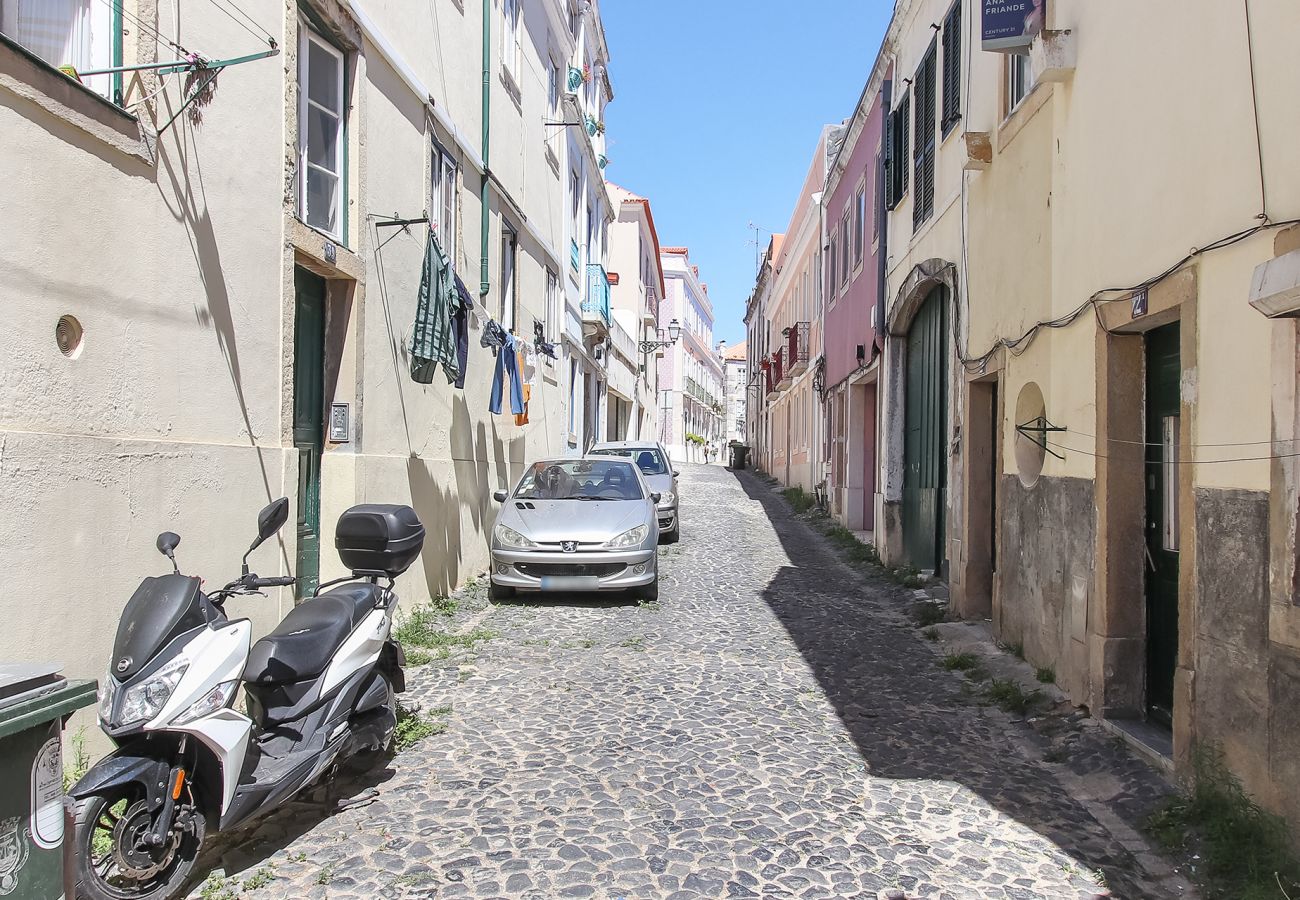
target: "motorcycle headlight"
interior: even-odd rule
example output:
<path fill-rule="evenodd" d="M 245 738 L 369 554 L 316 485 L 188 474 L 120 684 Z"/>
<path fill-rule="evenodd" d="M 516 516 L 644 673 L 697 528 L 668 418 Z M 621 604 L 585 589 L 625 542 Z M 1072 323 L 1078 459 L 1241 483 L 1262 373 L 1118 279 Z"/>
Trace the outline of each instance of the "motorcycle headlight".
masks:
<path fill-rule="evenodd" d="M 611 549 L 618 549 L 638 546 L 643 542 L 648 532 L 648 526 L 640 525 L 625 532 L 606 542 L 605 547 Z"/>
<path fill-rule="evenodd" d="M 189 660 L 183 656 L 178 656 L 147 679 L 124 690 L 121 708 L 120 723 L 124 725 L 151 719 L 160 712 L 188 668 Z"/>
<path fill-rule="evenodd" d="M 670 507 L 676 502 L 676 497 L 674 493 L 670 491 L 661 492 L 661 497 L 658 505 L 661 507 Z"/>
<path fill-rule="evenodd" d="M 99 703 L 98 712 L 100 719 L 106 722 L 111 721 L 113 707 L 119 688 L 118 683 L 110 671 L 106 671 L 104 678 L 100 681 L 99 694 Z"/>
<path fill-rule="evenodd" d="M 210 714 L 227 706 L 233 697 L 238 686 L 238 680 L 233 680 L 218 685 L 197 701 L 187 710 L 175 719 L 175 724 L 181 725 Z"/>
<path fill-rule="evenodd" d="M 506 525 L 498 524 L 494 530 L 494 535 L 498 543 L 504 547 L 516 549 L 532 549 L 538 546 L 535 542 Z"/>

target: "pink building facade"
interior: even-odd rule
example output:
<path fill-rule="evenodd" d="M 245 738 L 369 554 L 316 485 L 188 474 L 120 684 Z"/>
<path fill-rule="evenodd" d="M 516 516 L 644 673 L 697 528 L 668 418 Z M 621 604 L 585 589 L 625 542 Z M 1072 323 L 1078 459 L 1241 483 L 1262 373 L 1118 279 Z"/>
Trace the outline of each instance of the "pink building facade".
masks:
<path fill-rule="evenodd" d="M 844 140 L 828 174 L 824 201 L 826 254 L 824 270 L 826 457 L 829 462 L 827 490 L 833 515 L 850 530 L 875 533 L 874 500 L 877 487 L 877 397 L 878 359 L 883 340 L 877 326 L 886 243 L 881 156 L 884 112 L 888 105 L 888 82 L 873 76 L 848 122 Z"/>

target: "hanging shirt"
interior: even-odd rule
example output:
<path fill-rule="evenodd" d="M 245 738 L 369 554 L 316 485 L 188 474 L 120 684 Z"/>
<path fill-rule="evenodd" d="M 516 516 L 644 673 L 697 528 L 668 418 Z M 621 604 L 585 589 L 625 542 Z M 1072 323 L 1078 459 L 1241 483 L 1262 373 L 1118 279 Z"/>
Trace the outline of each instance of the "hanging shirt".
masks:
<path fill-rule="evenodd" d="M 431 228 L 428 234 L 417 304 L 416 316 L 410 343 L 411 362 L 410 369 L 412 379 L 419 383 L 427 384 L 432 382 L 434 372 L 440 362 L 449 383 L 454 383 L 462 377 L 457 357 L 457 342 L 453 327 L 453 314 L 463 311 L 460 297 L 456 290 L 450 262 L 442 252 Z"/>

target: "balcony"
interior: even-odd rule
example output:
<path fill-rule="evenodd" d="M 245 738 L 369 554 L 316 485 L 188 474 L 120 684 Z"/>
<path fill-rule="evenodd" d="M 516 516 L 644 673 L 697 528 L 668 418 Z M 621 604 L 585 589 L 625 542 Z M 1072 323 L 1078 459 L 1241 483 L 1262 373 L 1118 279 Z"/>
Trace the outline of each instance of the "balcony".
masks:
<path fill-rule="evenodd" d="M 766 400 L 773 400 L 779 393 L 776 389 L 772 371 L 769 367 L 763 373 L 765 389 L 764 395 Z"/>
<path fill-rule="evenodd" d="M 792 385 L 793 377 L 789 369 L 789 347 L 781 347 L 774 356 L 774 376 L 778 391 L 784 391 Z"/>
<path fill-rule="evenodd" d="M 583 336 L 601 339 L 609 333 L 611 317 L 610 312 L 610 283 L 604 267 L 599 264 L 587 264 L 587 282 L 584 301 L 581 306 L 583 318 Z"/>
<path fill-rule="evenodd" d="M 790 377 L 798 376 L 807 370 L 809 358 L 810 330 L 810 322 L 799 322 L 789 329 L 786 352 L 787 356 L 788 373 Z"/>
<path fill-rule="evenodd" d="M 711 409 L 720 405 L 718 399 L 690 376 L 686 376 L 685 381 L 685 390 L 687 394 L 705 406 Z"/>

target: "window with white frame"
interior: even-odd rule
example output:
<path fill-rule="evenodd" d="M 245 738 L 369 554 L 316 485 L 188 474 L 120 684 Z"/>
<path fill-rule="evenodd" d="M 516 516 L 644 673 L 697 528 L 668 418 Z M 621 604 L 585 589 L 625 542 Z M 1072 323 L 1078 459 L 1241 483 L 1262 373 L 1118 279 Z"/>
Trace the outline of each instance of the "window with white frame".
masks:
<path fill-rule="evenodd" d="M 113 7 L 102 0 L 0 0 L 0 32 L 53 67 L 69 66 L 78 72 L 108 68 L 113 65 Z M 81 77 L 85 85 L 105 97 L 110 97 L 114 78 L 110 75 Z"/>
<path fill-rule="evenodd" d="M 440 246 L 454 265 L 456 241 L 456 211 L 457 163 L 436 141 L 431 144 L 431 165 L 430 222 L 433 227 Z"/>
<path fill-rule="evenodd" d="M 545 317 L 544 332 L 548 340 L 558 340 L 562 329 L 562 313 L 559 277 L 551 268 L 547 267 L 546 272 Z"/>
<path fill-rule="evenodd" d="M 1034 87 L 1029 55 L 1025 53 L 1013 53 L 1006 56 L 1007 84 L 1007 115 L 1014 111 Z"/>
<path fill-rule="evenodd" d="M 841 221 L 840 232 L 840 242 L 841 248 L 839 282 L 842 287 L 847 285 L 851 267 L 851 255 L 849 250 L 850 234 L 850 211 L 846 210 Z"/>
<path fill-rule="evenodd" d="M 300 19 L 299 68 L 299 217 L 310 226 L 339 240 L 343 237 L 344 77 L 344 54 Z"/>
<path fill-rule="evenodd" d="M 553 119 L 559 119 L 561 96 L 561 73 L 559 65 L 554 59 L 548 56 L 547 61 L 548 70 L 547 74 L 548 102 L 548 109 Z"/>
<path fill-rule="evenodd" d="M 854 219 L 854 265 L 862 263 L 865 243 L 866 199 L 865 185 L 858 187 L 855 200 Z"/>
<path fill-rule="evenodd" d="M 501 276 L 499 285 L 500 291 L 500 315 L 499 324 L 508 331 L 514 332 L 517 323 L 516 306 L 515 274 L 518 239 L 516 230 L 502 219 L 501 234 Z"/>
<path fill-rule="evenodd" d="M 502 65 L 506 72 L 518 86 L 519 58 L 520 52 L 519 39 L 520 0 L 502 0 L 503 25 L 502 30 Z"/>

